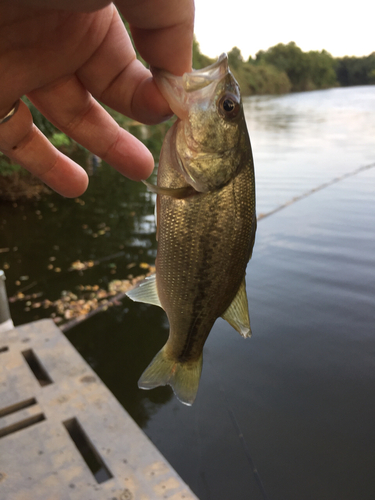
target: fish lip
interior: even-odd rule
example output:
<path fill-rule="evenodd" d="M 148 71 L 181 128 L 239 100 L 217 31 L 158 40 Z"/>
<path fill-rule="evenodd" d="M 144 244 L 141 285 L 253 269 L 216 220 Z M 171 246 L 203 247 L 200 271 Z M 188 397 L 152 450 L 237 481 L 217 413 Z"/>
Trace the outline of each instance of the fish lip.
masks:
<path fill-rule="evenodd" d="M 222 79 L 229 71 L 228 62 L 228 57 L 226 53 L 224 53 L 219 56 L 218 60 L 209 66 L 200 70 L 196 70 L 189 73 L 185 73 L 182 77 L 183 81 L 183 85 L 186 92 L 192 92 L 203 88 L 210 84 L 214 81 L 218 81 Z"/>
<path fill-rule="evenodd" d="M 227 54 L 223 52 L 216 62 L 209 66 L 200 70 L 194 70 L 181 76 L 174 75 L 164 70 L 156 68 L 151 69 L 155 82 L 159 90 L 168 103 L 174 113 L 182 120 L 188 118 L 188 103 L 189 95 L 193 92 L 204 88 L 214 82 L 218 82 L 227 75 L 229 71 Z"/>

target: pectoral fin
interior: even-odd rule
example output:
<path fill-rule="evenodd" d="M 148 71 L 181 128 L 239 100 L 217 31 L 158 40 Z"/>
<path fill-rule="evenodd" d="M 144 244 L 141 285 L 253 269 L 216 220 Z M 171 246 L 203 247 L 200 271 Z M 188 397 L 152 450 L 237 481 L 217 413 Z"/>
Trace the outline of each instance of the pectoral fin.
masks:
<path fill-rule="evenodd" d="M 181 199 L 186 198 L 193 195 L 197 193 L 197 192 L 193 187 L 189 186 L 178 188 L 172 188 L 156 186 L 147 182 L 143 180 L 142 182 L 147 186 L 148 190 L 159 195 L 163 195 L 172 197 L 177 199 Z"/>
<path fill-rule="evenodd" d="M 231 304 L 221 317 L 223 318 L 245 338 L 251 337 L 251 331 L 249 314 L 248 309 L 248 304 L 246 292 L 246 288 L 245 277 L 244 277 L 242 282 L 236 295 Z"/>
<path fill-rule="evenodd" d="M 159 306 L 162 307 L 159 298 L 156 285 L 156 275 L 152 274 L 151 276 L 147 277 L 142 281 L 138 283 L 135 287 L 125 294 L 129 297 L 129 298 L 136 302 L 141 302 Z"/>

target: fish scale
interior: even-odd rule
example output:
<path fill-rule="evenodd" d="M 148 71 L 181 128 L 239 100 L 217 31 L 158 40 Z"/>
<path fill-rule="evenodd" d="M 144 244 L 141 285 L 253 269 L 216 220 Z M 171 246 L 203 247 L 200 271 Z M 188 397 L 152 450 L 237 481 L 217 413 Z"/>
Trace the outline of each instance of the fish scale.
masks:
<path fill-rule="evenodd" d="M 251 334 L 245 283 L 245 271 L 253 249 L 256 227 L 255 202 L 255 185 L 252 153 L 237 82 L 230 73 L 226 56 L 221 56 L 218 61 L 208 68 L 179 77 L 163 73 L 155 73 L 156 83 L 178 118 L 165 137 L 159 162 L 157 186 L 147 186 L 157 194 L 157 234 L 158 244 L 155 276 L 127 294 L 133 299 L 158 305 L 166 311 L 170 326 L 168 341 L 141 376 L 139 387 L 146 389 L 169 384 L 182 403 L 192 404 L 197 393 L 202 366 L 204 344 L 217 318 L 221 316 L 245 337 Z"/>
<path fill-rule="evenodd" d="M 162 306 L 167 313 L 170 324 L 170 336 L 169 353 L 179 358 L 182 352 L 193 360 L 199 357 L 206 339 L 215 321 L 229 306 L 241 283 L 250 255 L 250 247 L 249 234 L 252 223 L 253 210 L 250 193 L 251 182 L 246 182 L 240 177 L 249 177 L 246 169 L 231 183 L 210 195 L 198 194 L 185 200 L 176 200 L 171 197 L 161 195 L 160 206 L 160 218 L 164 220 L 163 231 L 159 231 L 158 254 L 156 262 L 157 284 Z M 205 317 L 204 322 L 196 323 L 193 332 L 191 326 L 197 317 Z M 234 197 L 245 199 L 242 203 L 235 203 Z M 248 187 L 247 195 L 240 192 Z M 227 210 L 237 205 L 236 210 Z"/>

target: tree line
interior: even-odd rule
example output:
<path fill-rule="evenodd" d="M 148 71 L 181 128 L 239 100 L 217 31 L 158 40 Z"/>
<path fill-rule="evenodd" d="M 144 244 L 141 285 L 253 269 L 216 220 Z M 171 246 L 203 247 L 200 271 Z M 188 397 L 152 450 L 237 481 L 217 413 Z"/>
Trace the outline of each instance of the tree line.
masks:
<path fill-rule="evenodd" d="M 229 65 L 240 86 L 243 95 L 264 94 L 278 94 L 296 91 L 316 90 L 341 86 L 347 86 L 375 84 L 375 51 L 366 57 L 349 57 L 335 58 L 325 50 L 304 52 L 293 42 L 286 44 L 279 43 L 265 51 L 259 51 L 254 58 L 250 57 L 246 62 L 239 49 L 235 46 L 228 54 Z M 213 60 L 202 54 L 197 41 L 195 39 L 193 50 L 193 67 L 199 69 L 213 62 Z"/>
<path fill-rule="evenodd" d="M 239 48 L 235 47 L 228 53 L 230 67 L 241 88 L 242 95 L 266 94 L 281 94 L 296 91 L 301 91 L 330 88 L 340 86 L 349 86 L 375 84 L 375 51 L 366 57 L 349 57 L 335 58 L 325 50 L 304 52 L 293 42 L 286 44 L 280 43 L 264 51 L 259 51 L 256 56 L 245 61 Z M 32 113 L 34 122 L 38 127 L 51 141 L 54 145 L 69 155 L 80 146 L 53 126 L 28 100 L 24 98 Z M 0 153 L 0 177 L 22 175 L 22 168 Z M 198 69 L 205 67 L 215 61 L 201 53 L 198 42 L 194 39 L 193 50 L 193 68 Z M 141 133 L 140 128 L 133 121 L 106 107 L 109 112 L 120 125 L 137 136 Z M 153 143 L 161 143 L 165 131 L 163 127 L 154 126 L 146 139 L 142 138 L 148 147 L 158 150 Z M 138 53 L 137 57 L 142 60 Z"/>

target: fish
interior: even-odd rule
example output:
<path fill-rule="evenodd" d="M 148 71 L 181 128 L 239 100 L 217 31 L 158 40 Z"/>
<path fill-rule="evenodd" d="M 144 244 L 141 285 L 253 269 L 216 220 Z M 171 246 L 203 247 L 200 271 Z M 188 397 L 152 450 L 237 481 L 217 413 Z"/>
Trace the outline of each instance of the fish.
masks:
<path fill-rule="evenodd" d="M 155 273 L 126 294 L 133 300 L 161 306 L 167 314 L 170 328 L 168 340 L 139 379 L 138 386 L 143 389 L 151 389 L 159 386 L 170 385 L 178 399 L 186 405 L 192 405 L 196 397 L 201 376 L 204 344 L 216 320 L 221 316 L 245 338 L 251 336 L 251 331 L 245 280 L 246 268 L 252 254 L 256 230 L 255 185 L 253 157 L 239 87 L 229 68 L 227 54 L 222 54 L 215 63 L 205 68 L 176 76 L 162 70 L 153 70 L 156 84 L 178 118 L 165 135 L 160 156 L 156 186 L 145 182 L 149 189 L 156 194 L 156 223 L 157 251 Z"/>

